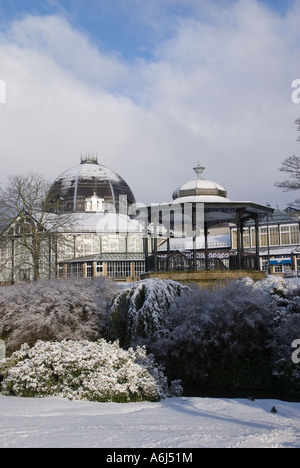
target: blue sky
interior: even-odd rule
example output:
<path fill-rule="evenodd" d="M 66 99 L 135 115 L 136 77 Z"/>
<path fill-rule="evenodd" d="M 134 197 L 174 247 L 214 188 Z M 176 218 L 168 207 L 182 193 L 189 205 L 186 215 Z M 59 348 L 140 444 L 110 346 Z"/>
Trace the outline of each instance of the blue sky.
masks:
<path fill-rule="evenodd" d="M 183 16 L 192 14 L 193 6 L 183 1 L 158 1 L 142 2 L 138 0 L 70 0 L 59 1 L 53 0 L 2 0 L 0 7 L 2 22 L 21 18 L 27 14 L 36 15 L 60 15 L 66 18 L 72 26 L 88 35 L 99 48 L 106 51 L 120 54 L 126 59 L 131 60 L 137 57 L 147 57 L 152 56 L 152 51 L 156 41 L 168 35 L 172 30 L 172 22 Z M 167 15 L 168 21 L 163 21 Z"/>
<path fill-rule="evenodd" d="M 7 103 L 0 105 L 1 150 L 5 164 L 0 177 L 0 183 L 14 171 L 34 170 L 45 173 L 51 180 L 69 167 L 78 163 L 81 152 L 90 149 L 98 153 L 102 163 L 120 173 L 130 185 L 139 201 L 152 202 L 170 201 L 172 191 L 194 176 L 192 169 L 199 160 L 206 168 L 204 175 L 226 187 L 230 199 L 250 200 L 282 207 L 294 199 L 294 194 L 284 194 L 273 184 L 283 176 L 278 170 L 284 158 L 300 150 L 294 120 L 299 117 L 300 107 L 291 102 L 291 82 L 300 77 L 300 7 L 298 1 L 241 0 L 0 0 L 0 79 L 5 80 L 7 91 Z"/>
<path fill-rule="evenodd" d="M 1 0 L 0 4 L 1 22 L 9 22 L 15 19 L 20 19 L 28 14 L 41 16 L 58 14 L 65 17 L 71 25 L 87 34 L 98 47 L 109 52 L 119 53 L 126 59 L 131 60 L 137 57 L 151 58 L 158 41 L 171 35 L 177 22 L 184 17 L 193 17 L 194 13 L 200 9 L 205 13 L 205 7 L 198 6 L 206 2 L 194 0 L 68 0 Z M 258 0 L 261 4 L 279 13 L 284 15 L 292 1 L 288 0 Z M 222 2 L 223 1 L 209 2 L 205 3 L 215 3 L 217 9 L 219 4 L 234 3 L 234 1 Z"/>

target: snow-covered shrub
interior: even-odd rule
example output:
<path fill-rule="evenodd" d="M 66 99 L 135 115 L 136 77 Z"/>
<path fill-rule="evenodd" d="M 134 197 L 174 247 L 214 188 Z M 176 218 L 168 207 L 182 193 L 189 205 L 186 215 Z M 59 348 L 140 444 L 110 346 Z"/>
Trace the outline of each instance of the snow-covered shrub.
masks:
<path fill-rule="evenodd" d="M 17 350 L 24 343 L 34 345 L 37 340 L 52 341 L 60 341 L 64 339 L 80 340 L 81 339 L 96 340 L 102 337 L 106 310 L 112 294 L 116 291 L 116 285 L 107 279 L 100 278 L 92 280 L 62 280 L 40 281 L 33 284 L 4 287 L 0 288 L 0 337 L 6 341 L 8 353 Z"/>
<path fill-rule="evenodd" d="M 272 340 L 271 344 L 273 352 L 273 370 L 274 384 L 280 389 L 288 392 L 292 395 L 300 395 L 300 368 L 299 364 L 295 364 L 292 359 L 292 352 L 293 354 L 292 344 L 294 340 L 300 339 L 300 292 L 299 285 L 291 280 L 285 280 L 281 278 L 277 283 L 275 278 L 269 277 L 257 287 L 263 287 L 271 283 L 271 288 L 269 288 L 269 292 L 275 312 L 273 317 L 272 328 Z"/>
<path fill-rule="evenodd" d="M 185 287 L 171 281 L 152 280 L 142 281 L 133 285 L 126 291 L 118 293 L 113 299 L 110 310 L 109 329 L 112 339 L 120 339 L 122 346 L 132 346 L 146 344 L 147 348 L 164 367 L 169 378 L 182 378 L 185 387 L 198 385 L 236 389 L 244 388 L 259 389 L 278 389 L 292 387 L 300 390 L 300 371 L 291 358 L 292 351 L 291 346 L 294 339 L 300 339 L 300 301 L 299 286 L 291 281 L 272 275 L 259 282 L 254 282 L 250 277 L 229 283 L 225 286 L 212 291 L 195 287 Z"/>
<path fill-rule="evenodd" d="M 13 353 L 11 357 L 0 363 L 0 381 L 2 381 L 2 392 L 6 395 L 12 395 L 20 397 L 36 397 L 59 396 L 75 399 L 97 401 L 102 402 L 106 401 L 123 402 L 148 400 L 156 401 L 167 396 L 169 391 L 167 379 L 152 357 L 147 355 L 145 348 L 130 349 L 126 351 L 120 348 L 118 342 L 111 344 L 102 339 L 93 343 L 85 340 L 77 341 L 47 342 L 39 341 L 31 348 L 25 343 L 20 350 Z"/>
<path fill-rule="evenodd" d="M 112 300 L 109 308 L 108 327 L 108 338 L 113 340 L 118 339 L 123 347 L 146 344 L 153 341 L 155 335 L 160 329 L 164 327 L 164 322 L 170 306 L 180 298 L 184 292 L 190 289 L 175 281 L 169 280 L 161 280 L 154 278 L 140 281 L 135 283 L 128 289 L 116 293 Z"/>
<path fill-rule="evenodd" d="M 284 298 L 288 297 L 295 294 L 299 288 L 296 282 L 286 280 L 282 277 L 277 275 L 269 275 L 264 279 L 255 283 L 253 281 L 253 288 L 261 291 L 268 295 L 273 296 L 278 296 Z"/>
<path fill-rule="evenodd" d="M 260 290 L 253 288 L 252 282 L 236 281 L 214 291 L 197 288 L 182 296 L 171 306 L 165 321 L 165 328 L 161 331 L 157 340 L 148 345 L 148 349 L 153 352 L 157 360 L 165 366 L 167 374 L 171 378 L 178 376 L 182 379 L 185 386 L 196 384 L 205 386 L 209 385 L 223 387 L 240 388 L 250 386 L 260 388 L 266 384 L 271 375 L 271 328 L 274 312 L 270 298 Z"/>
<path fill-rule="evenodd" d="M 292 362 L 292 342 L 296 339 L 300 339 L 300 291 L 298 285 L 288 280 L 269 275 L 264 281 L 255 282 L 249 278 L 229 283 L 225 286 L 212 291 L 195 287 L 188 290 L 172 302 L 158 333 L 152 335 L 152 341 L 148 341 L 147 348 L 164 367 L 170 379 L 178 377 L 182 379 L 184 387 L 195 386 L 235 389 L 243 388 L 281 390 L 300 394 L 300 366 Z"/>

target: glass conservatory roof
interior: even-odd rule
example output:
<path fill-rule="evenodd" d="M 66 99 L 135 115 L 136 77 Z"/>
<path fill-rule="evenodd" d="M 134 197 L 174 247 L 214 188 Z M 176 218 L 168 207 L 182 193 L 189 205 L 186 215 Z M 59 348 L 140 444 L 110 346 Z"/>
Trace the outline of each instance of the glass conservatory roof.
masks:
<path fill-rule="evenodd" d="M 114 171 L 98 163 L 97 158 L 86 157 L 81 159 L 81 163 L 63 172 L 55 181 L 50 190 L 49 196 L 50 204 L 50 211 L 61 212 L 83 212 L 90 211 L 119 212 L 121 202 L 130 205 L 135 203 L 135 198 L 128 184 Z"/>

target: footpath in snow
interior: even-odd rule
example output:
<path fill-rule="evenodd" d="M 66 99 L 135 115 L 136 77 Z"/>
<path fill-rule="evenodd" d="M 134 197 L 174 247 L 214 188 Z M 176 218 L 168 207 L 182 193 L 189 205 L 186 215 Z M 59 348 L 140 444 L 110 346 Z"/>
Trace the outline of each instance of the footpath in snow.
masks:
<path fill-rule="evenodd" d="M 128 448 L 151 448 L 156 449 L 203 448 L 279 448 L 300 447 L 300 403 L 285 402 L 278 400 L 260 400 L 182 397 L 163 400 L 157 403 L 135 403 L 123 404 L 74 401 L 60 398 L 28 399 L 0 396 L 0 448 L 7 448 Z M 277 408 L 277 414 L 270 413 L 273 406 Z"/>

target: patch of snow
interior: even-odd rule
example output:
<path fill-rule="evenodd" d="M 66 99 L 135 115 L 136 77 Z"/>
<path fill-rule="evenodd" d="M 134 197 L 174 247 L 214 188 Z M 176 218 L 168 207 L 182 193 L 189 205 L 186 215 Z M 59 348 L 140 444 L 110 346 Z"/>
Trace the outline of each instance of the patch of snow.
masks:
<path fill-rule="evenodd" d="M 262 291 L 267 294 L 281 293 L 285 295 L 292 291 L 297 289 L 298 286 L 296 282 L 289 281 L 282 277 L 277 275 L 268 275 L 266 278 L 253 284 L 253 289 L 258 289 Z"/>
<path fill-rule="evenodd" d="M 300 418 L 300 403 L 285 402 L 278 400 L 258 400 L 214 398 L 173 398 L 154 403 L 149 402 L 121 404 L 72 401 L 60 398 L 29 399 L 0 396 L 0 448 L 173 448 L 299 448 Z M 273 406 L 278 410 L 276 414 L 270 413 Z"/>
<path fill-rule="evenodd" d="M 62 181 L 62 187 L 65 189 L 71 187 L 78 178 L 89 178 L 94 177 L 100 180 L 110 180 L 113 182 L 119 183 L 122 179 L 119 175 L 110 169 L 102 165 L 98 164 L 79 164 L 63 172 L 57 179 Z"/>

